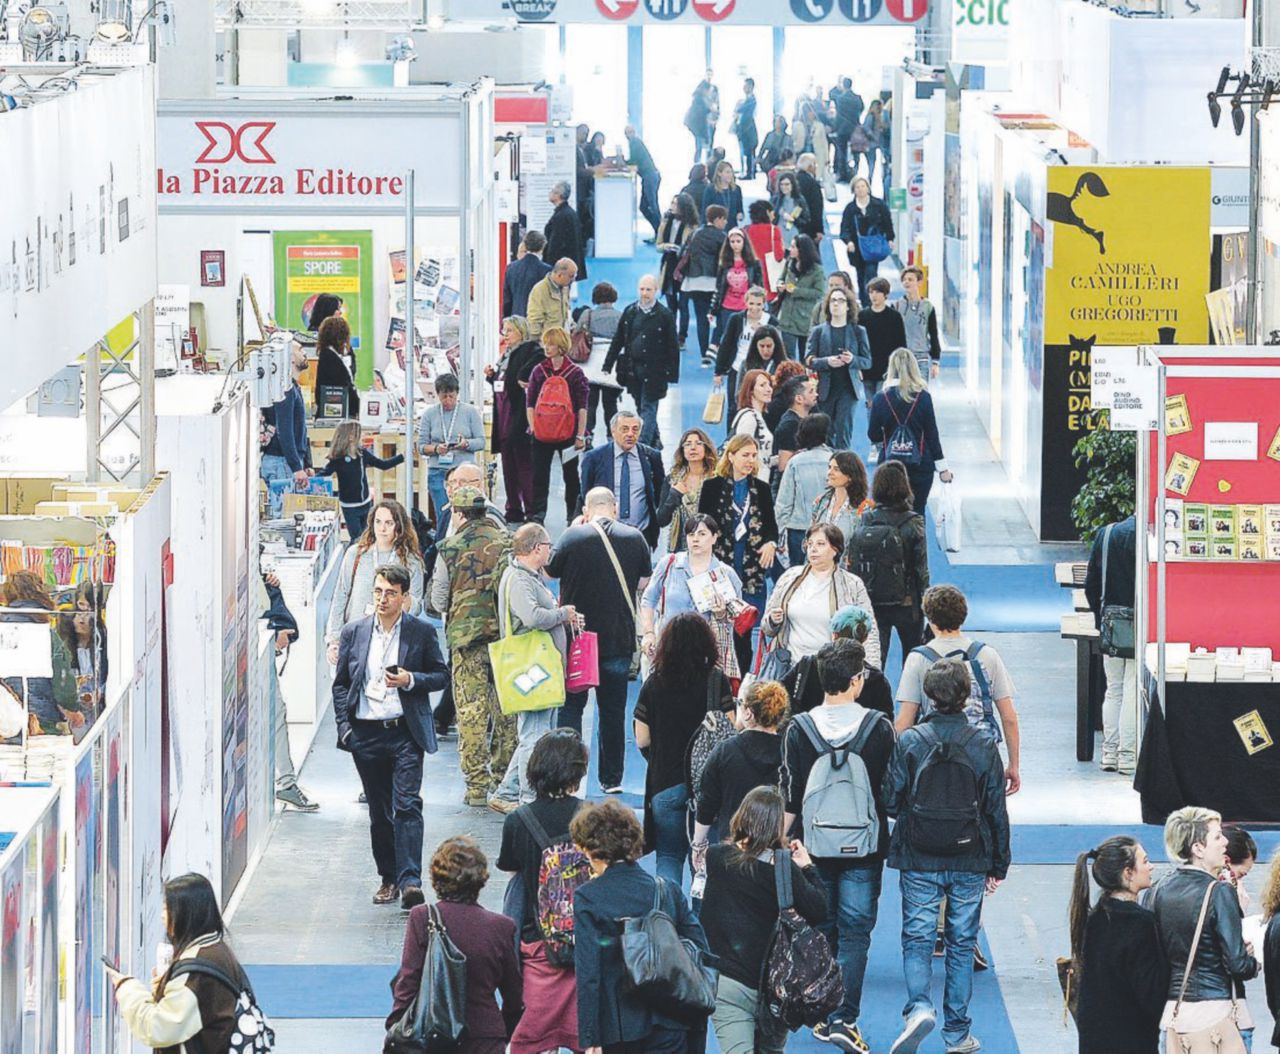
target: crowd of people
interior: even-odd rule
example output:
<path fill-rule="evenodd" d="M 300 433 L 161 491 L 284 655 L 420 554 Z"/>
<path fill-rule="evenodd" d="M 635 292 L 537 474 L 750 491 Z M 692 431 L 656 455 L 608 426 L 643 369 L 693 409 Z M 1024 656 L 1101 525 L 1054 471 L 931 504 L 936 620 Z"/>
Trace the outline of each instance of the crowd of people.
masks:
<path fill-rule="evenodd" d="M 338 748 L 350 754 L 368 807 L 376 903 L 409 910 L 387 1029 L 407 1037 L 428 1017 L 471 1054 L 700 1052 L 710 1028 L 724 1052 L 780 1051 L 798 1027 L 840 1050 L 866 1054 L 861 1002 L 885 866 L 898 872 L 905 1007 L 892 1054 L 910 1054 L 938 1028 L 948 1054 L 981 1049 L 969 1009 L 984 899 L 997 891 L 1012 864 L 1007 798 L 1021 789 L 1021 741 L 1014 683 L 997 649 L 967 633 L 965 594 L 931 576 L 924 515 L 934 480 L 951 481 L 929 387 L 941 359 L 936 316 L 917 267 L 902 268 L 899 298 L 879 267 L 894 249 L 893 221 L 870 181 L 889 166 L 888 104 L 865 105 L 848 80 L 807 95 L 760 140 L 751 78 L 732 114 L 745 180 L 766 173 L 770 196 L 748 201 L 716 139 L 721 96 L 708 69 L 685 118 L 696 149 L 689 184 L 659 212 L 659 172 L 634 128 L 626 133 L 658 259 L 629 304 L 608 281 L 575 306 L 591 233 L 591 170 L 602 162 L 601 141 L 579 127 L 577 188 L 557 182 L 545 231 L 527 231 L 504 280 L 501 352 L 484 373 L 494 400 L 488 452 L 501 463 L 503 508 L 489 498 L 483 416 L 453 376 L 440 377 L 415 439 L 426 464 L 430 517 L 369 495 L 365 467 L 394 468 L 363 448 L 355 421 L 339 427 L 325 468 L 313 469 L 297 387 L 264 415 L 264 479 L 334 475 L 348 536 L 326 629 Z M 1152 864 L 1135 838 L 1112 837 L 1078 859 L 1070 911 L 1071 955 L 1063 969 L 1084 1052 L 1155 1051 L 1161 1033 L 1219 1036 L 1215 1050 L 1249 1049 L 1254 1028 L 1241 997 L 1262 956 L 1280 965 L 1280 867 L 1263 897 L 1264 948 L 1243 939 L 1244 877 L 1258 853 L 1249 836 L 1208 810 L 1187 808 L 1168 818 L 1164 844 L 1178 865 L 1152 889 Z M 234 958 L 209 883 L 187 875 L 164 890 L 174 963 L 150 988 L 111 972 L 123 1016 L 143 1042 L 224 1049 L 233 1017 L 254 999 Z M 448 837 L 433 851 L 424 877 L 423 769 L 455 723 L 464 805 L 504 817 L 496 862 L 469 837 Z M 680 375 L 691 323 L 713 389 L 703 423 L 663 442 L 660 410 Z M 1132 771 L 1132 660 L 1109 661 L 1103 767 Z M 1086 586 L 1095 610 L 1132 593 L 1132 520 L 1103 535 Z M 319 330 L 321 365 L 355 414 L 354 360 L 340 303 Z M 850 268 L 824 271 L 825 206 L 837 179 L 853 184 L 838 230 Z M 624 804 L 629 683 L 640 680 L 629 733 L 645 762 L 641 813 Z M 502 915 L 478 906 L 492 867 L 508 876 Z M 564 531 L 548 531 L 552 464 L 563 476 Z M 1096 564 L 1114 542 L 1130 577 L 1099 578 Z M 315 810 L 289 769 L 278 796 L 296 809 Z M 866 461 L 851 449 L 859 406 L 874 455 Z M 940 1020 L 930 992 L 934 957 L 946 974 Z M 896 685 L 885 675 L 895 634 L 902 662 Z M 298 635 L 282 615 L 278 651 Z M 581 731 L 594 699 L 595 744 Z M 594 752 L 599 788 L 586 786 Z M 1103 892 L 1091 907 L 1089 875 Z"/>

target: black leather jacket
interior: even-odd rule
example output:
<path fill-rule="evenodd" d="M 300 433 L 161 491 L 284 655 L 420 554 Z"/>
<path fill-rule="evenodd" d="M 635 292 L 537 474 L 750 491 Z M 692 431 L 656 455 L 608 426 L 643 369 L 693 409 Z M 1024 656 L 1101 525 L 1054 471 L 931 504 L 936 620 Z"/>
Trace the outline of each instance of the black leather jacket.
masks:
<path fill-rule="evenodd" d="M 1231 998 L 1233 980 L 1237 999 L 1244 996 L 1243 982 L 1256 976 L 1259 969 L 1258 961 L 1246 950 L 1241 927 L 1242 914 L 1236 892 L 1229 884 L 1217 880 L 1199 868 L 1182 866 L 1164 876 L 1156 885 L 1151 898 L 1159 938 L 1170 966 L 1169 999 L 1178 999 L 1191 942 L 1207 886 L 1215 885 L 1200 942 L 1195 951 L 1184 1001 L 1195 1002 Z"/>

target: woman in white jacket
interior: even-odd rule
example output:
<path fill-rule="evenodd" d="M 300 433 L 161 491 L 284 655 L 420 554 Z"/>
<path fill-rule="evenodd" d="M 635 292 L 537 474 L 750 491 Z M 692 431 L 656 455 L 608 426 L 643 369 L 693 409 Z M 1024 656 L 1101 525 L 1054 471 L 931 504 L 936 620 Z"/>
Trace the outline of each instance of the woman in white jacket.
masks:
<path fill-rule="evenodd" d="M 806 533 L 805 546 L 808 562 L 804 567 L 793 567 L 783 574 L 776 584 L 765 613 L 762 628 L 765 636 L 776 640 L 777 647 L 789 653 L 788 667 L 802 658 L 814 655 L 831 639 L 830 618 L 839 608 L 850 604 L 870 610 L 870 596 L 861 578 L 839 565 L 845 542 L 842 532 L 831 524 L 819 523 L 810 527 Z M 880 655 L 878 630 L 872 626 L 866 645 L 868 661 Z"/>

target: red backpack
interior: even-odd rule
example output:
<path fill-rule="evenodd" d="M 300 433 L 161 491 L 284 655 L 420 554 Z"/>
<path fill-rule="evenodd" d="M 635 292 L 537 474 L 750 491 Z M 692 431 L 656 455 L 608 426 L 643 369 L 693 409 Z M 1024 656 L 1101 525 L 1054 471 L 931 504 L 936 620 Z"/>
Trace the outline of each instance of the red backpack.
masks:
<path fill-rule="evenodd" d="M 533 435 L 538 441 L 546 443 L 561 443 L 574 438 L 576 431 L 576 419 L 569 386 L 564 373 L 548 373 L 539 391 L 531 417 Z"/>

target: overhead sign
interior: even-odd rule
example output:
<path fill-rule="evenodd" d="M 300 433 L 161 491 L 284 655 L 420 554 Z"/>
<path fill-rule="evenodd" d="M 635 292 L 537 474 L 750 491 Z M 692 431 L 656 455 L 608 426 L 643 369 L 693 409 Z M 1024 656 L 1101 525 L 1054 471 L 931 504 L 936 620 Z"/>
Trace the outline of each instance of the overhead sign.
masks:
<path fill-rule="evenodd" d="M 607 22 L 713 24 L 773 26 L 827 24 L 836 25 L 908 25 L 925 17 L 930 0 L 445 0 L 446 17 L 453 22 L 495 23 L 513 17 L 521 21 L 584 24 Z"/>
<path fill-rule="evenodd" d="M 461 200 L 460 119 L 425 102 L 357 102 L 226 100 L 161 103 L 158 119 L 155 189 L 160 211 L 293 211 L 360 212 L 402 209 L 406 172 L 415 169 L 417 206 L 425 210 L 457 209 Z"/>
<path fill-rule="evenodd" d="M 0 381 L 0 411 L 28 395 L 56 372 L 85 353 L 108 329 L 155 297 L 157 280 L 154 169 L 154 71 L 138 67 L 108 76 L 82 76 L 76 90 L 0 116 L 0 185 L 5 197 L 0 212 L 0 342 L 5 366 Z"/>

